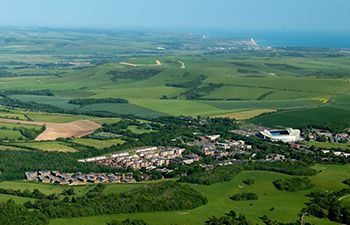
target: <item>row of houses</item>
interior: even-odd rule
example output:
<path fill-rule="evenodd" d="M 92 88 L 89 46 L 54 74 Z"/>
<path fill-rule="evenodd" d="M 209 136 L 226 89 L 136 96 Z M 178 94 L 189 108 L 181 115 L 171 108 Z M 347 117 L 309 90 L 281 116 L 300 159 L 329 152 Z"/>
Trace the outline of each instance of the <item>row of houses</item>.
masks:
<path fill-rule="evenodd" d="M 84 174 L 79 172 L 77 173 L 61 173 L 58 171 L 33 171 L 25 173 L 26 179 L 28 181 L 44 183 L 58 184 L 65 185 L 81 185 L 91 183 L 132 183 L 136 182 L 131 172 L 126 174 L 120 173 L 112 173 L 108 174 L 102 173 L 94 173 Z"/>
<path fill-rule="evenodd" d="M 140 169 L 144 167 L 149 169 L 153 169 L 159 167 L 167 166 L 170 164 L 170 160 L 177 158 L 181 158 L 182 154 L 185 150 L 184 148 L 172 147 L 148 147 L 144 148 L 134 149 L 133 151 L 117 153 L 107 156 L 103 156 L 85 159 L 79 160 L 81 162 L 94 162 L 101 165 L 124 168 Z"/>

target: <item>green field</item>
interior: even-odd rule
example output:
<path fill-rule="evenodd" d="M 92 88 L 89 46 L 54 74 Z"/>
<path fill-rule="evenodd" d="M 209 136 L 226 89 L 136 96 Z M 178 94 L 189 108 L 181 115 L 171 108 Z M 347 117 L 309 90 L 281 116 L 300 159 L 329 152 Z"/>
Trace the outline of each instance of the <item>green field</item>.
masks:
<path fill-rule="evenodd" d="M 9 150 L 22 151 L 26 151 L 28 150 L 17 147 L 2 145 L 0 145 L 0 150 Z"/>
<path fill-rule="evenodd" d="M 43 141 L 39 142 L 22 143 L 18 143 L 16 144 L 20 146 L 34 148 L 39 150 L 53 152 L 76 152 L 77 150 L 64 144 L 63 142 L 55 141 Z"/>
<path fill-rule="evenodd" d="M 0 202 L 5 202 L 9 200 L 10 199 L 14 200 L 15 202 L 19 204 L 23 204 L 28 201 L 36 202 L 35 201 L 35 199 L 31 198 L 24 197 L 14 196 L 10 195 L 0 194 Z"/>
<path fill-rule="evenodd" d="M 337 149 L 346 150 L 350 150 L 350 145 L 349 143 L 345 143 L 329 142 L 323 142 L 313 141 L 309 141 L 305 143 L 307 144 L 305 145 L 312 146 L 313 146 L 325 149 Z"/>
<path fill-rule="evenodd" d="M 250 120 L 250 122 L 261 125 L 270 126 L 279 126 L 277 125 L 286 126 L 301 126 L 312 123 L 316 124 L 323 123 L 350 123 L 350 95 L 344 95 L 342 96 L 336 96 L 334 99 L 334 103 L 320 107 L 315 107 L 303 109 L 297 109 L 281 111 L 276 113 L 261 116 L 254 119 Z"/>
<path fill-rule="evenodd" d="M 18 100 L 26 102 L 30 102 L 32 101 L 43 104 L 47 104 L 51 105 L 64 109 L 74 109 L 78 107 L 78 106 L 70 104 L 68 104 L 69 99 L 68 98 L 60 97 L 43 96 L 33 95 L 12 95 L 11 97 Z"/>
<path fill-rule="evenodd" d="M 50 224 L 79 224 L 94 225 L 106 223 L 114 219 L 135 218 L 142 219 L 149 223 L 154 225 L 161 224 L 163 225 L 175 223 L 180 224 L 203 224 L 207 217 L 213 215 L 220 216 L 231 210 L 244 214 L 252 222 L 261 224 L 260 216 L 265 214 L 274 219 L 285 222 L 291 222 L 297 219 L 297 215 L 300 210 L 309 199 L 304 195 L 311 191 L 316 190 L 336 191 L 347 186 L 341 182 L 349 177 L 349 165 L 344 166 L 340 165 L 326 165 L 320 164 L 313 167 L 321 172 L 316 175 L 311 177 L 312 182 L 316 186 L 311 190 L 293 192 L 279 191 L 273 186 L 272 181 L 278 179 L 290 176 L 272 172 L 262 171 L 246 171 L 241 173 L 230 181 L 211 185 L 195 185 L 191 184 L 190 186 L 204 195 L 208 198 L 209 202 L 208 204 L 192 210 L 182 211 L 125 214 L 96 216 L 79 218 L 56 219 L 52 219 Z M 0 188 L 10 189 L 31 190 L 38 189 L 46 194 L 59 194 L 67 187 L 58 185 L 30 183 L 18 181 L 8 181 L 4 182 L 0 182 Z M 139 183 L 137 184 L 111 184 L 107 186 L 105 193 L 120 193 L 134 189 L 143 184 Z M 243 192 L 253 192 L 257 194 L 260 199 L 253 201 L 233 201 L 228 198 L 234 194 Z M 32 199 L 5 195 L 0 195 L 0 201 L 6 201 L 11 198 L 20 204 Z M 77 186 L 73 188 L 78 196 L 85 193 L 94 186 Z M 305 221 L 317 221 L 317 224 L 323 224 L 328 225 L 335 224 L 326 220 L 322 220 L 311 217 L 306 217 Z M 248 186 L 241 182 L 247 178 L 255 180 L 255 184 Z M 347 204 L 348 199 L 345 198 L 342 203 Z M 273 207 L 274 211 L 268 210 Z"/>
<path fill-rule="evenodd" d="M 41 126 L 30 125 L 24 124 L 16 124 L 6 123 L 0 122 L 0 127 L 2 127 L 8 129 L 15 129 L 13 128 L 17 129 L 22 128 L 31 129 L 35 129 L 40 130 L 41 128 Z"/>
<path fill-rule="evenodd" d="M 28 113 L 27 115 L 31 120 L 41 122 L 48 122 L 61 123 L 65 123 L 74 121 L 82 119 L 87 118 L 87 116 L 74 115 L 62 114 L 57 114 L 39 113 Z"/>
<path fill-rule="evenodd" d="M 19 138 L 24 138 L 22 139 L 26 138 L 21 134 L 21 132 L 17 130 L 4 130 L 0 129 L 0 137 L 4 139 L 15 140 L 17 140 Z"/>
<path fill-rule="evenodd" d="M 61 224 L 77 224 L 92 225 L 103 224 L 115 219 L 135 218 L 144 220 L 153 225 L 179 224 L 190 225 L 202 225 L 207 218 L 212 215 L 221 216 L 225 213 L 231 210 L 244 214 L 254 224 L 263 224 L 259 217 L 266 214 L 271 218 L 283 222 L 292 222 L 297 220 L 300 211 L 309 200 L 305 195 L 311 191 L 320 190 L 339 190 L 347 186 L 341 182 L 349 177 L 349 165 L 344 166 L 340 165 L 316 165 L 314 168 L 322 172 L 310 178 L 315 185 L 313 189 L 309 190 L 294 192 L 279 191 L 273 186 L 272 181 L 290 176 L 272 172 L 260 171 L 246 171 L 241 173 L 228 182 L 219 183 L 207 186 L 205 185 L 189 185 L 207 197 L 209 201 L 207 205 L 202 206 L 192 210 L 171 212 L 141 213 L 96 216 L 80 218 L 58 219 L 53 219 L 50 224 L 52 225 Z M 257 194 L 260 199 L 253 201 L 233 201 L 228 198 L 234 194 L 242 192 L 253 192 Z M 138 186 L 138 185 L 108 185 L 106 192 L 122 192 Z M 326 220 L 322 220 L 307 216 L 306 221 L 317 221 L 317 224 L 335 224 Z M 242 183 L 246 178 L 255 179 L 255 184 L 248 186 Z M 268 210 L 273 207 L 274 211 Z"/>
<path fill-rule="evenodd" d="M 79 144 L 93 147 L 99 149 L 109 147 L 113 145 L 122 144 L 126 141 L 124 141 L 119 139 L 101 140 L 94 139 L 88 138 L 82 138 L 80 139 L 74 139 L 73 142 Z"/>
<path fill-rule="evenodd" d="M 266 109 L 279 110 L 279 112 L 261 116 L 251 122 L 270 126 L 287 125 L 293 124 L 298 125 L 308 122 L 317 122 L 326 117 L 329 123 L 343 119 L 349 120 L 347 116 L 350 107 L 346 102 L 348 98 L 345 94 L 350 92 L 350 87 L 346 77 L 350 69 L 346 63 L 347 57 L 332 58 L 322 57 L 259 57 L 254 55 L 242 58 L 238 57 L 234 54 L 219 54 L 221 55 L 191 56 L 172 56 L 132 58 L 127 62 L 146 65 L 137 67 L 124 66 L 117 63 L 109 63 L 76 71 L 72 71 L 59 77 L 49 76 L 10 77 L 0 78 L 0 88 L 9 89 L 11 83 L 11 89 L 27 89 L 31 90 L 50 89 L 56 96 L 20 95 L 12 95 L 11 97 L 27 102 L 34 102 L 51 105 L 65 109 L 76 109 L 83 112 L 104 111 L 120 114 L 132 114 L 142 117 L 155 117 L 167 115 L 216 115 L 249 110 Z M 129 104 L 94 104 L 81 107 L 67 103 L 71 98 L 124 98 L 129 100 Z M 145 74 L 149 68 L 148 64 L 152 64 L 159 59 L 163 66 L 152 67 L 157 73 L 148 77 L 126 76 L 124 74 Z M 185 62 L 186 69 L 181 69 L 177 60 Z M 325 105 L 324 99 L 334 100 Z M 114 77 L 114 74 L 122 74 L 122 78 Z M 209 84 L 219 85 L 211 88 L 207 88 Z M 314 113 L 319 116 L 313 118 Z"/>

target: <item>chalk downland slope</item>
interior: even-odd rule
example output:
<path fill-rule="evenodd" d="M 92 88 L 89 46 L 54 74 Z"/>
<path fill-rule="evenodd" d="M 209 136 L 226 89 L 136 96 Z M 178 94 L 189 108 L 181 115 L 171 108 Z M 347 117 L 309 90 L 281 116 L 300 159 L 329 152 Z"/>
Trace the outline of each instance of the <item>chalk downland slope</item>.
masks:
<path fill-rule="evenodd" d="M 78 138 L 89 134 L 93 132 L 102 126 L 97 123 L 89 120 L 80 120 L 67 123 L 62 123 L 42 122 L 28 121 L 8 119 L 0 118 L 0 122 L 8 123 L 21 124 L 35 125 L 40 126 L 45 126 L 46 128 L 44 132 L 37 136 L 35 140 L 38 141 L 51 140 L 55 140 L 59 138 L 72 138 L 70 137 Z"/>
<path fill-rule="evenodd" d="M 70 138 L 72 137 L 77 138 L 82 137 L 89 134 L 94 132 L 97 129 L 101 127 L 100 125 L 92 121 L 88 120 L 78 120 L 80 121 L 76 121 L 67 123 L 47 123 L 45 124 L 46 128 L 46 130 L 42 133 L 35 139 L 36 141 L 47 140 L 55 140 L 58 138 Z"/>

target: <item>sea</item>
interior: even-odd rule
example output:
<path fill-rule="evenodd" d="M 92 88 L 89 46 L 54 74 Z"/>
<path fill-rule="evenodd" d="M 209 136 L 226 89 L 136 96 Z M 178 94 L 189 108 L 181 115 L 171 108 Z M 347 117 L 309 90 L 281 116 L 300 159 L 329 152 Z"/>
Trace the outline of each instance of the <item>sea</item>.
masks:
<path fill-rule="evenodd" d="M 328 48 L 341 48 L 350 49 L 350 32 L 334 31 L 327 31 L 329 32 L 321 31 L 317 32 L 301 31 L 245 31 L 233 30 L 231 31 L 210 31 L 204 32 L 203 36 L 204 35 L 215 37 L 219 37 L 242 38 L 249 39 L 253 38 L 257 43 L 258 45 L 276 47 L 305 47 Z"/>

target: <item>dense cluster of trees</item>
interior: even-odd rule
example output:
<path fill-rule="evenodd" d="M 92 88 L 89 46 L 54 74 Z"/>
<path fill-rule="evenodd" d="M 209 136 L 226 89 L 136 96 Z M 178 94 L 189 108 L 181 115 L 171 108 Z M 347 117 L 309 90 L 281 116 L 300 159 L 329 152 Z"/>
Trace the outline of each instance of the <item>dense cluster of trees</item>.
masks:
<path fill-rule="evenodd" d="M 96 131 L 97 133 L 100 132 L 106 132 L 111 133 L 120 134 L 125 136 L 138 138 L 142 136 L 142 135 L 133 134 L 131 131 L 127 130 L 129 127 L 130 126 L 135 126 L 140 127 L 146 129 L 148 129 L 153 128 L 151 129 L 156 130 L 161 126 L 158 124 L 154 123 L 148 124 L 144 124 L 140 122 L 135 119 L 124 119 L 116 123 L 114 123 L 104 124 L 103 127 L 102 127 Z"/>
<path fill-rule="evenodd" d="M 13 225 L 45 225 L 49 223 L 49 219 L 38 211 L 31 211 L 25 208 L 24 206 L 18 205 L 12 200 L 7 201 L 9 202 L 4 203 L 0 203 L 0 224 Z"/>
<path fill-rule="evenodd" d="M 251 185 L 255 183 L 255 180 L 253 179 L 248 178 L 248 179 L 243 180 L 242 182 L 247 185 Z"/>
<path fill-rule="evenodd" d="M 328 218 L 329 220 L 344 224 L 350 224 L 350 208 L 344 206 L 340 204 L 339 198 L 346 195 L 350 194 L 350 189 L 343 189 L 336 192 L 326 193 L 314 192 L 309 195 L 312 199 L 306 208 L 306 212 L 310 214 L 319 218 Z"/>
<path fill-rule="evenodd" d="M 0 194 L 3 194 L 16 196 L 32 198 L 39 199 L 53 199 L 58 198 L 54 195 L 53 195 L 49 197 L 41 192 L 37 189 L 35 189 L 32 191 L 27 190 L 27 189 L 23 191 L 19 190 L 8 189 L 0 188 Z"/>
<path fill-rule="evenodd" d="M 192 209 L 207 203 L 207 199 L 199 193 L 188 186 L 173 182 L 162 182 L 154 184 L 146 185 L 128 192 L 117 194 L 113 193 L 109 194 L 103 194 L 104 186 L 100 184 L 90 191 L 85 195 L 81 197 L 66 197 L 62 200 L 51 200 L 45 199 L 39 200 L 34 203 L 33 208 L 50 218 L 75 217 L 107 214 L 145 212 L 180 210 Z"/>
<path fill-rule="evenodd" d="M 308 176 L 312 176 L 317 174 L 318 171 L 309 167 L 312 165 L 299 161 L 290 161 L 284 162 L 276 161 L 274 162 L 254 162 L 244 163 L 243 165 L 245 170 L 264 170 L 269 171 L 278 172 L 290 175 Z"/>
<path fill-rule="evenodd" d="M 108 74 L 112 76 L 112 81 L 114 81 L 118 79 L 123 79 L 140 80 L 147 79 L 157 75 L 162 71 L 159 69 L 150 69 L 146 68 L 144 69 L 132 69 L 124 71 L 120 70 L 110 71 L 106 74 Z"/>
<path fill-rule="evenodd" d="M 318 123 L 310 123 L 302 127 L 299 127 L 303 130 L 307 129 L 314 128 L 318 129 L 331 131 L 333 133 L 337 133 L 345 131 L 343 130 L 350 127 L 350 122 L 344 121 L 340 121 L 342 122 L 336 122 L 328 123 L 330 122 Z"/>
<path fill-rule="evenodd" d="M 343 181 L 343 183 L 349 185 L 350 187 L 350 179 L 347 179 Z"/>
<path fill-rule="evenodd" d="M 233 165 L 224 166 L 220 166 L 213 169 L 207 171 L 203 170 L 195 170 L 194 172 L 180 178 L 179 181 L 184 182 L 202 184 L 208 185 L 219 182 L 223 182 L 231 180 L 234 176 L 238 174 L 244 170 L 262 170 L 278 172 L 287 174 L 292 175 L 296 175 L 309 176 L 314 175 L 318 172 L 310 167 L 310 165 L 300 162 L 295 162 L 251 162 Z"/>
<path fill-rule="evenodd" d="M 3 130 L 10 130 L 19 131 L 24 137 L 20 136 L 20 137 L 16 138 L 19 140 L 23 140 L 25 136 L 25 138 L 26 138 L 30 140 L 34 140 L 37 136 L 45 130 L 45 127 L 43 126 L 42 125 L 41 129 L 30 128 L 22 127 L 23 126 L 15 127 L 11 128 L 6 126 L 1 126 L 0 129 Z M 10 138 L 5 136 L 5 137 L 0 138 L 0 139 L 4 140 L 8 140 Z"/>
<path fill-rule="evenodd" d="M 223 86 L 222 84 L 215 84 L 211 83 L 207 84 L 204 84 L 201 82 L 207 78 L 205 75 L 200 75 L 195 77 L 190 80 L 186 79 L 186 77 L 188 73 L 183 74 L 184 80 L 185 81 L 173 83 L 167 83 L 166 86 L 176 87 L 180 88 L 184 88 L 188 89 L 186 91 L 179 94 L 178 95 L 166 96 L 161 97 L 161 99 L 173 99 L 184 98 L 188 100 L 192 100 L 199 99 L 204 96 L 209 94 L 211 92 Z"/>
<path fill-rule="evenodd" d="M 22 127 L 19 129 L 21 134 L 25 137 L 29 139 L 29 140 L 33 140 L 40 134 L 45 131 L 46 128 L 44 126 L 40 129 L 34 129 L 24 128 Z"/>
<path fill-rule="evenodd" d="M 126 104 L 128 103 L 128 100 L 120 98 L 106 98 L 96 99 L 87 98 L 83 99 L 73 99 L 69 100 L 69 103 L 72 104 L 83 106 L 94 104 L 109 103 Z"/>
<path fill-rule="evenodd" d="M 211 92 L 223 86 L 222 84 L 210 84 L 212 83 L 201 86 L 195 87 L 196 88 L 191 88 L 184 92 L 180 94 L 177 98 L 179 98 L 183 97 L 188 100 L 204 99 L 200 97 L 207 95 Z M 207 98 L 206 100 L 208 100 Z"/>
<path fill-rule="evenodd" d="M 279 190 L 283 190 L 293 192 L 301 190 L 309 189 L 313 187 L 313 185 L 310 179 L 306 177 L 291 177 L 293 178 L 280 179 L 273 181 L 274 186 Z"/>
<path fill-rule="evenodd" d="M 117 221 L 115 220 L 106 224 L 107 225 L 147 225 L 147 223 L 145 221 L 141 220 L 134 219 L 134 220 L 127 219 L 122 221 Z"/>
<path fill-rule="evenodd" d="M 81 115 L 79 114 L 100 117 L 114 117 L 121 116 L 115 113 L 104 111 L 83 111 L 67 109 L 60 108 L 52 105 L 33 102 L 26 102 L 15 99 L 13 99 L 5 95 L 1 94 L 0 93 L 1 98 L 0 99 L 0 105 L 1 105 L 14 108 L 23 108 L 32 111 L 36 111 L 52 113 L 61 113 L 70 114 Z"/>
<path fill-rule="evenodd" d="M 197 173 L 190 174 L 186 176 L 181 177 L 178 181 L 183 182 L 201 184 L 209 185 L 215 183 L 228 181 L 232 179 L 235 175 L 239 174 L 242 170 L 240 166 L 224 166 L 220 167 L 217 167 L 213 169 L 209 170 L 201 171 Z"/>
<path fill-rule="evenodd" d="M 63 199 L 56 196 L 52 198 L 43 194 L 36 189 L 32 192 L 26 191 L 18 191 L 1 189 L 1 193 L 25 197 L 29 197 L 39 199 L 34 203 L 27 201 L 22 207 L 11 200 L 6 203 L 0 203 L 0 224 L 17 225 L 30 225 L 34 224 L 41 225 L 48 224 L 49 218 L 77 217 L 82 216 L 123 213 L 146 212 L 182 210 L 192 209 L 207 203 L 207 199 L 199 193 L 188 186 L 173 182 L 160 182 L 160 183 L 145 185 L 128 192 L 117 194 L 116 193 L 104 194 L 105 185 L 101 184 L 96 185 L 95 188 L 89 191 L 84 195 L 79 197 L 75 195 L 68 189 L 62 193 L 66 196 Z M 127 225 L 145 225 L 146 223 L 141 220 L 125 220 L 120 222 L 114 221 L 108 224 Z"/>
<path fill-rule="evenodd" d="M 213 216 L 207 219 L 205 222 L 206 225 L 246 225 L 250 225 L 251 223 L 247 220 L 245 216 L 241 214 L 237 215 L 234 211 L 231 210 L 231 211 L 225 214 L 224 216 L 220 217 Z"/>
<path fill-rule="evenodd" d="M 25 147 L 30 151 L 15 151 L 11 150 L 5 151 L 0 151 L 0 180 L 19 180 L 24 178 L 24 173 L 28 171 L 55 170 L 59 170 L 63 172 L 79 172 L 88 173 L 92 171 L 97 172 L 103 172 L 105 173 L 116 172 L 120 171 L 118 169 L 105 166 L 100 166 L 93 163 L 80 163 L 76 161 L 79 155 L 63 153 L 46 152 L 37 150 L 32 150 L 28 147 Z M 84 154 L 89 155 L 88 152 Z"/>
<path fill-rule="evenodd" d="M 254 200 L 258 200 L 258 198 L 257 194 L 253 193 L 249 193 L 246 192 L 242 193 L 235 194 L 229 198 L 232 200 L 235 201 L 241 201 Z"/>
<path fill-rule="evenodd" d="M 202 83 L 207 77 L 204 75 L 200 75 L 193 78 L 194 79 L 189 80 L 184 79 L 184 81 L 182 81 L 174 83 L 167 83 L 166 86 L 181 88 L 192 88 L 200 86 Z M 188 72 L 184 74 L 183 73 L 182 77 L 185 78 L 189 75 L 191 75 Z"/>
<path fill-rule="evenodd" d="M 263 222 L 266 225 L 301 225 L 302 223 L 300 221 L 290 222 L 285 223 L 270 219 L 267 215 L 262 215 L 264 216 L 259 217 Z M 306 223 L 303 224 L 307 225 L 311 225 L 312 224 Z"/>
<path fill-rule="evenodd" d="M 0 91 L 0 94 L 5 95 L 32 95 L 49 96 L 55 96 L 53 92 L 52 91 L 48 89 L 42 90 L 29 90 L 19 89 L 17 90 L 4 90 Z"/>

